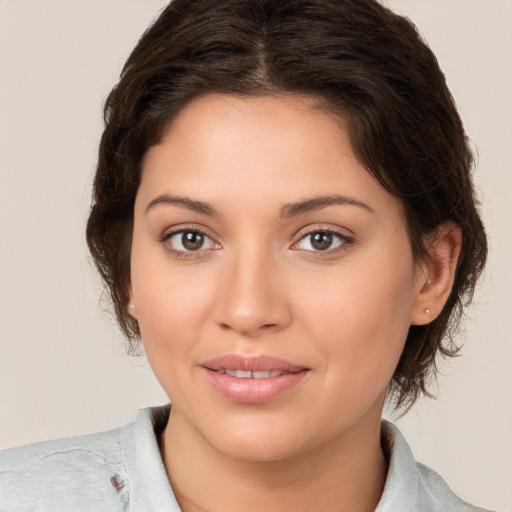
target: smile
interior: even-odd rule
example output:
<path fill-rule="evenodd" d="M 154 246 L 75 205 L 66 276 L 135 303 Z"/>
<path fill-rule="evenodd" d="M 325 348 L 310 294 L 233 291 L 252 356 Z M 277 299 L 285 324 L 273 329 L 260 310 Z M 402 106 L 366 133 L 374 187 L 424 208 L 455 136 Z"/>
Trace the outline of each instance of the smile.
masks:
<path fill-rule="evenodd" d="M 311 373 L 309 368 L 286 361 L 282 359 L 264 355 L 247 357 L 237 354 L 228 354 L 205 362 L 201 365 L 208 382 L 212 389 L 231 402 L 246 404 L 262 404 L 276 399 L 292 391 Z"/>

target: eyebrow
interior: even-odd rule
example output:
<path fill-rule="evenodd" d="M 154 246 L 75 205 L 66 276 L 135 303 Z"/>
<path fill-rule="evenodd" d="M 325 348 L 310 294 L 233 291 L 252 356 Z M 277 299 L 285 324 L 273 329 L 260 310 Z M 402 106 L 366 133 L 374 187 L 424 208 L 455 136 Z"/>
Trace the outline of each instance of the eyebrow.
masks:
<path fill-rule="evenodd" d="M 309 212 L 318 210 L 333 205 L 346 205 L 360 207 L 374 214 L 374 210 L 369 205 L 356 199 L 341 195 L 337 194 L 333 195 L 316 197 L 298 202 L 285 204 L 280 211 L 280 218 L 286 218 L 300 215 Z M 157 205 L 175 205 L 181 207 L 209 216 L 216 217 L 220 217 L 220 213 L 212 206 L 205 202 L 191 199 L 187 197 L 162 194 L 149 202 L 145 209 L 145 214 Z"/>
<path fill-rule="evenodd" d="M 286 204 L 281 209 L 280 214 L 280 218 L 285 218 L 300 215 L 309 212 L 314 211 L 333 205 L 348 205 L 363 208 L 371 213 L 375 213 L 373 209 L 367 204 L 353 198 L 336 194 L 334 195 L 316 197 L 299 202 Z"/>
<path fill-rule="evenodd" d="M 145 209 L 145 214 L 157 205 L 175 205 L 181 207 L 209 216 L 216 217 L 220 216 L 219 212 L 212 206 L 205 202 L 191 199 L 186 197 L 169 195 L 170 194 L 162 194 L 149 202 Z"/>

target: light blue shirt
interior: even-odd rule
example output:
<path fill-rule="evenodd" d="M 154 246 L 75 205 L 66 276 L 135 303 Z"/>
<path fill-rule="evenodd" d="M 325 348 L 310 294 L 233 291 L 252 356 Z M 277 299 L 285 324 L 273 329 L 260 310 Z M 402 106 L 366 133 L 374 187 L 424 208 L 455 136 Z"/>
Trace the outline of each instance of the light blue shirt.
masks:
<path fill-rule="evenodd" d="M 48 512 L 181 512 L 172 490 L 159 452 L 157 436 L 166 423 L 170 410 L 168 406 L 140 410 L 134 422 L 115 430 L 90 435 L 44 442 L 0 451 L 0 512 L 25 512 L 29 511 Z M 486 512 L 462 501 L 453 494 L 440 476 L 426 466 L 416 463 L 405 440 L 396 427 L 384 421 L 382 427 L 391 453 L 389 469 L 383 495 L 375 512 Z"/>

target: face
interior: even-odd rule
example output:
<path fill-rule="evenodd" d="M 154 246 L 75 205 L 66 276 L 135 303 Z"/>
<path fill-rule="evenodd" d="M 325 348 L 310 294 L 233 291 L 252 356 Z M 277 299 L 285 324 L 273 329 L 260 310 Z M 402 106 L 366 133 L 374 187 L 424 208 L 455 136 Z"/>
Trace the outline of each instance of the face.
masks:
<path fill-rule="evenodd" d="M 131 265 L 131 295 L 149 362 L 173 405 L 171 420 L 194 432 L 216 450 L 228 456 L 258 460 L 275 460 L 324 446 L 378 424 L 385 392 L 402 352 L 420 286 L 419 271 L 414 264 L 399 202 L 381 187 L 357 161 L 341 121 L 314 108 L 313 100 L 299 97 L 258 97 L 240 98 L 224 95 L 207 95 L 188 104 L 170 126 L 161 143 L 148 151 L 136 200 Z"/>

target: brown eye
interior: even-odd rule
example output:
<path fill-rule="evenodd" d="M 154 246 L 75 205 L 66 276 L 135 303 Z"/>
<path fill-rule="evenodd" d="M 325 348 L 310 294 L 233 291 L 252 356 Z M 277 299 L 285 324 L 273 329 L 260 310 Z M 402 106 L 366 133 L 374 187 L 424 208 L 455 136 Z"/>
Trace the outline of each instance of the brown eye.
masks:
<path fill-rule="evenodd" d="M 200 249 L 204 243 L 204 234 L 197 232 L 184 232 L 181 236 L 181 242 L 184 248 L 188 250 L 193 251 Z"/>
<path fill-rule="evenodd" d="M 315 231 L 317 232 L 312 232 L 306 235 L 298 242 L 297 247 L 302 250 L 316 252 L 323 252 L 335 249 L 341 246 L 347 242 L 346 238 L 340 234 L 328 231 Z"/>
<path fill-rule="evenodd" d="M 216 245 L 209 237 L 200 231 L 192 230 L 183 231 L 183 230 L 174 233 L 170 236 L 167 239 L 173 250 L 180 252 L 192 252 L 207 249 L 213 249 Z"/>
<path fill-rule="evenodd" d="M 323 232 L 319 232 L 311 235 L 311 246 L 315 249 L 321 251 L 327 250 L 331 247 L 333 240 L 333 236 L 331 233 Z"/>

